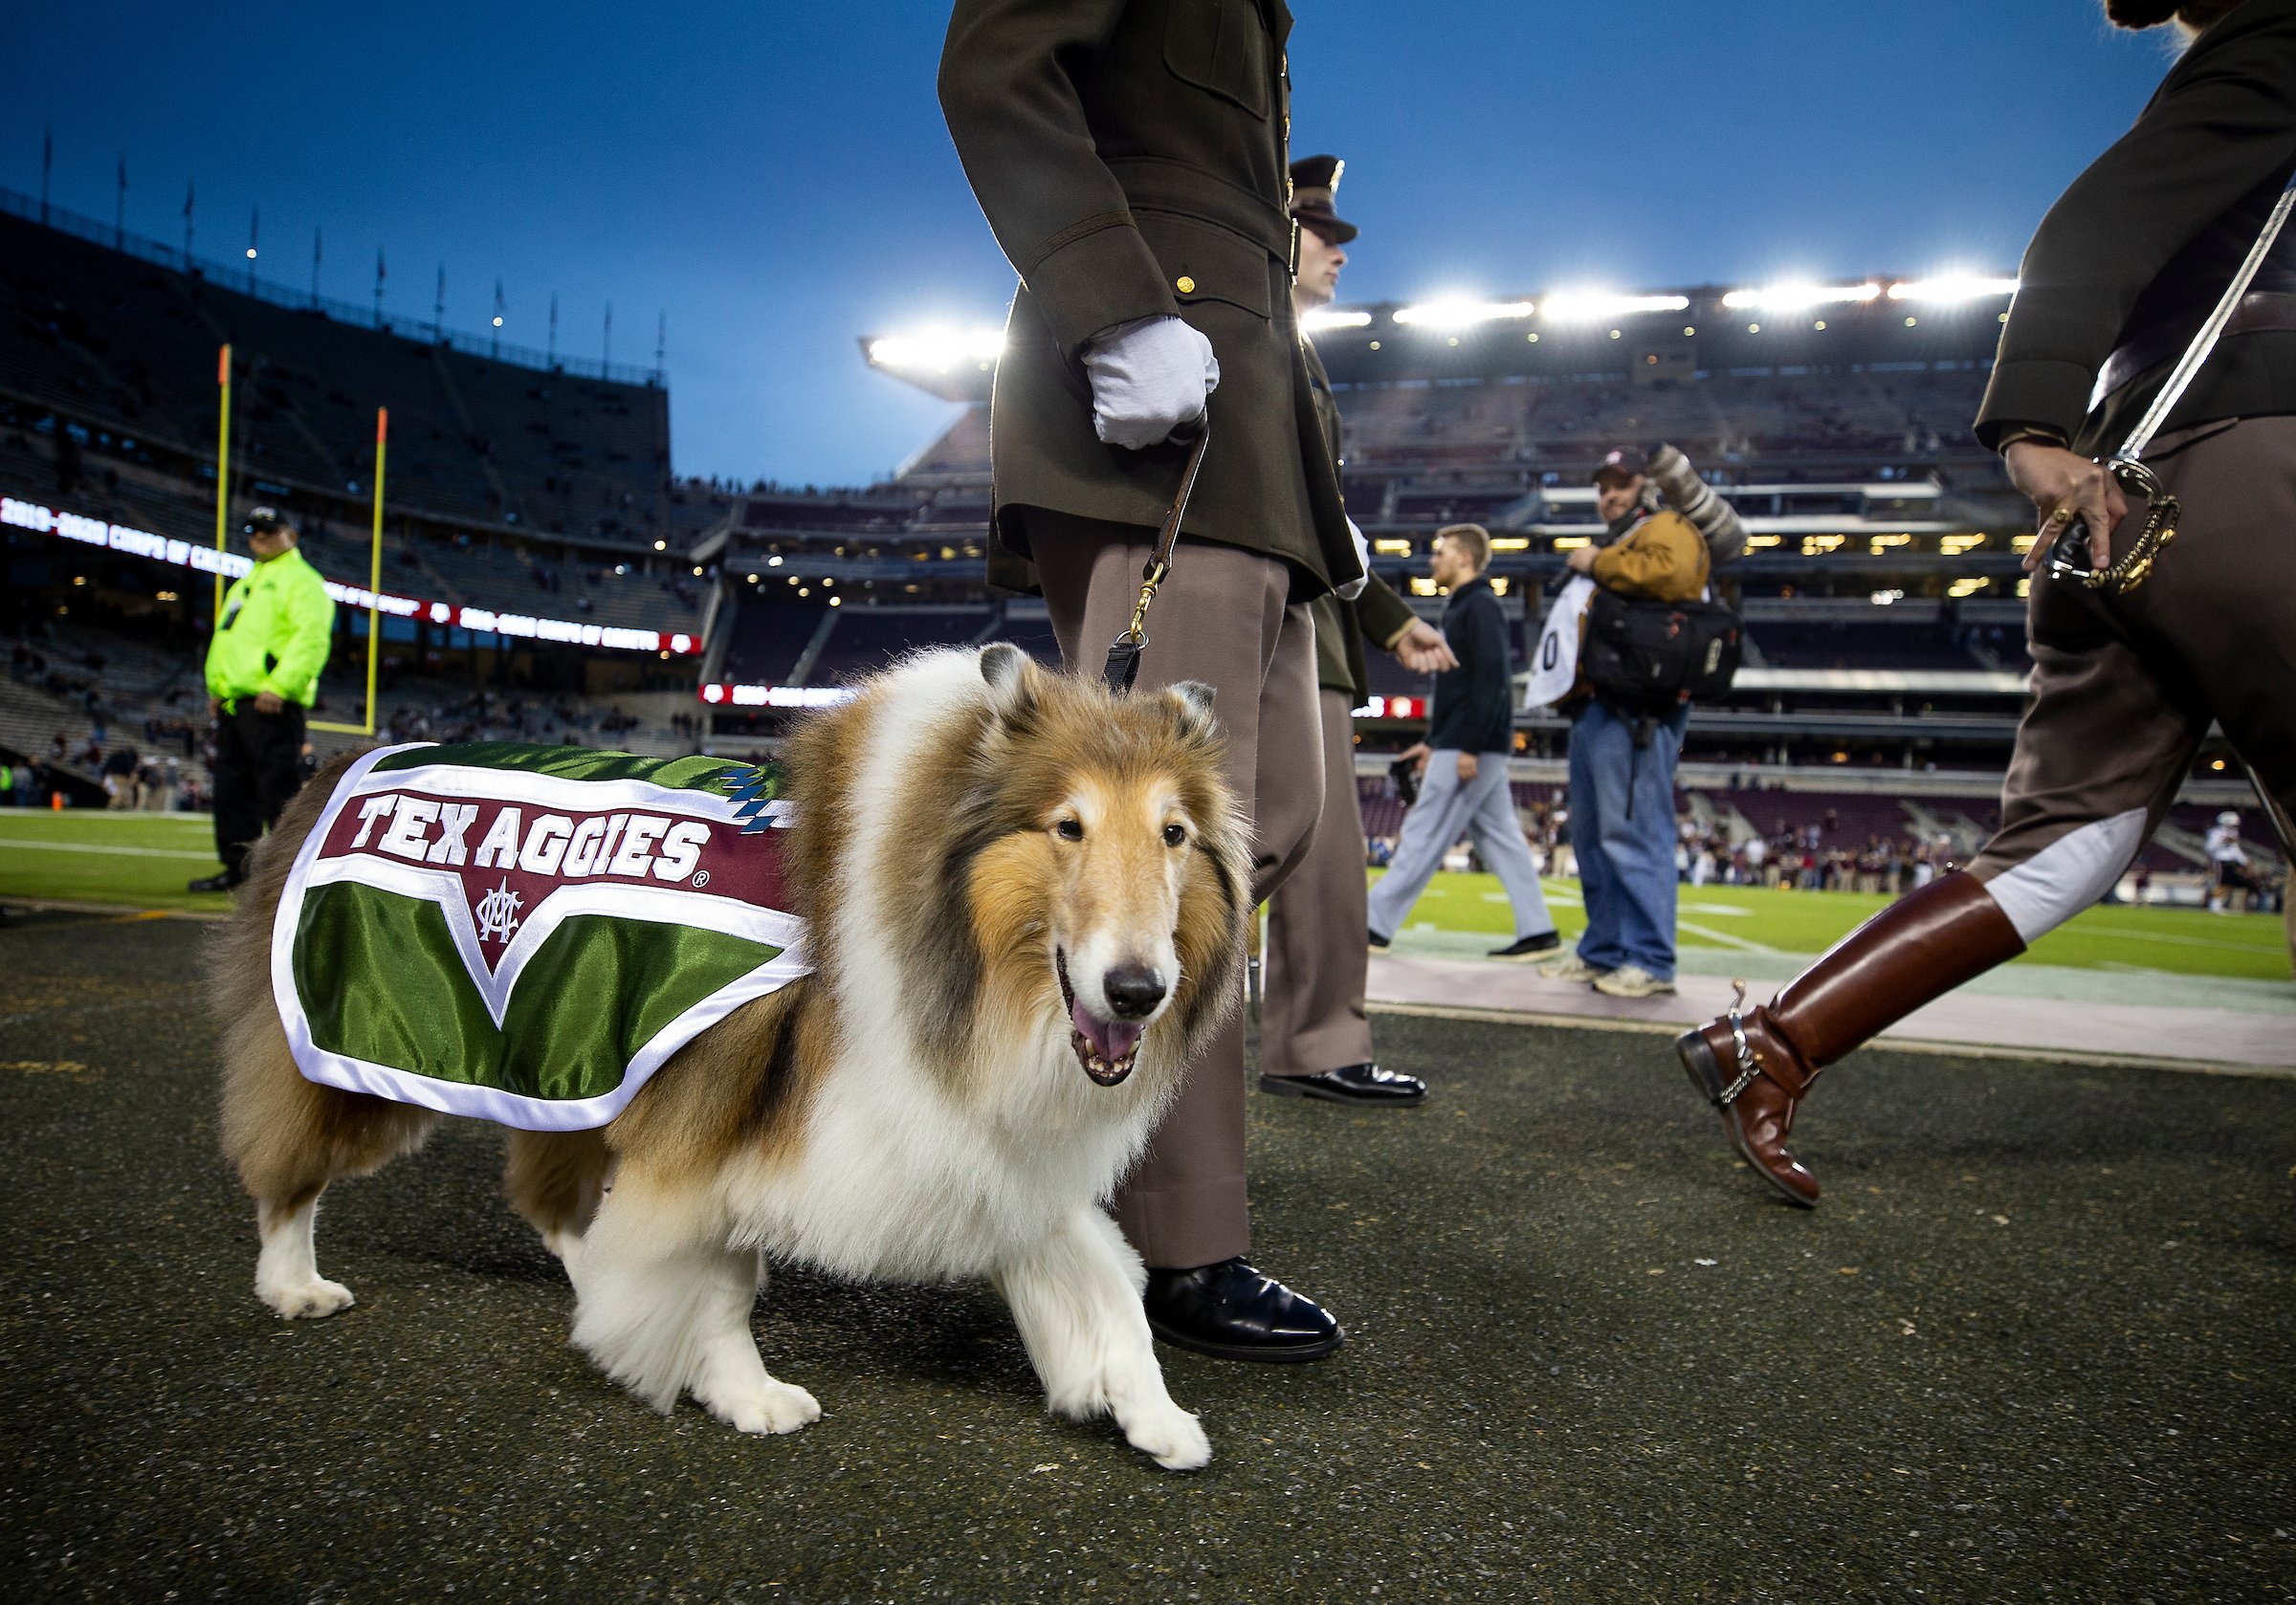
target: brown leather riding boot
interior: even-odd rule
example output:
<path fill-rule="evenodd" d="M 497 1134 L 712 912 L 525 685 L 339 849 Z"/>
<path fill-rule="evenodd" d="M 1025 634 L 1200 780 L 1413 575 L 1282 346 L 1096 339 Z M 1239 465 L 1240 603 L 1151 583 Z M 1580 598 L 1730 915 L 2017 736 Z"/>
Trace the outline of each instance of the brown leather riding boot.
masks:
<path fill-rule="evenodd" d="M 1733 1145 L 1756 1171 L 1797 1205 L 1813 1208 L 1821 1193 L 1818 1181 L 1784 1147 L 1799 1105 L 1819 1072 L 1920 1006 L 2023 952 L 2024 943 L 2000 907 L 1974 876 L 1957 870 L 1903 898 L 1866 922 L 1783 988 L 1770 1003 L 1742 1014 L 1737 1007 L 1677 1039 L 1677 1049 L 1693 1082 L 1717 1109 Z"/>

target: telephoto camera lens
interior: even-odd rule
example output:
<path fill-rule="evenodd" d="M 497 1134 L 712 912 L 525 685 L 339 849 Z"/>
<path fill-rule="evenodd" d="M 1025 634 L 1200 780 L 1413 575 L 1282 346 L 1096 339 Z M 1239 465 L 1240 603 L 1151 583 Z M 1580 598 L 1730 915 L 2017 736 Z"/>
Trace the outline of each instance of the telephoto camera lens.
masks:
<path fill-rule="evenodd" d="M 1706 540 L 1712 563 L 1719 565 L 1733 561 L 1745 551 L 1748 531 L 1733 507 L 1699 476 L 1683 452 L 1671 444 L 1662 444 L 1652 453 L 1644 471 L 1668 505 L 1697 527 Z"/>

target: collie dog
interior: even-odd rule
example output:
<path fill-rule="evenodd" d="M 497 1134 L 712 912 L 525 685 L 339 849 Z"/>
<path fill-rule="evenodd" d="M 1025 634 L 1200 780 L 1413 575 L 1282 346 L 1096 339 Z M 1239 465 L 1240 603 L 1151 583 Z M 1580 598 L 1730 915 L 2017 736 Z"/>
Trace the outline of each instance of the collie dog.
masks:
<path fill-rule="evenodd" d="M 1078 1419 L 1108 1412 L 1132 1444 L 1170 1469 L 1202 1467 L 1211 1451 L 1196 1417 L 1169 1398 L 1140 1302 L 1145 1270 L 1102 1206 L 1166 1109 L 1186 1062 L 1239 1002 L 1249 882 L 1247 827 L 1220 773 L 1222 747 L 1204 686 L 1117 696 L 1001 645 L 905 659 L 801 729 L 786 756 L 794 820 L 784 863 L 794 912 L 805 916 L 814 972 L 737 1008 L 673 1057 L 607 1126 L 570 1133 L 508 1132 L 509 1199 L 563 1263 L 576 1294 L 571 1340 L 613 1378 L 664 1413 L 685 1393 L 741 1432 L 788 1433 L 819 1418 L 812 1395 L 767 1373 L 748 1323 L 767 1258 L 778 1255 L 854 1277 L 935 1281 L 985 1276 L 1007 1301 L 1052 1411 Z M 223 1029 L 223 1145 L 257 1208 L 257 1297 L 284 1318 L 325 1316 L 352 1305 L 350 1291 L 318 1273 L 312 1228 L 321 1190 L 415 1148 L 439 1117 L 429 1110 L 315 1084 L 298 1074 L 270 989 L 269 946 L 282 882 L 331 787 L 308 786 L 254 854 L 253 881 L 211 949 Z"/>

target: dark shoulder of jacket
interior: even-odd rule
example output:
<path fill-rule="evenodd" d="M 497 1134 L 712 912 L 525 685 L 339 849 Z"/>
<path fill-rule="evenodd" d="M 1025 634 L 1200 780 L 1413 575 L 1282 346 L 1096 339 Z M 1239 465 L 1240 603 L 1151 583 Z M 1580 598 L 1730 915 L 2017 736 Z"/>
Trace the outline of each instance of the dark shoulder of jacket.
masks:
<path fill-rule="evenodd" d="M 2296 55 L 2296 0 L 2244 0 L 2232 12 L 2201 33 L 2172 65 L 2140 114 L 2139 121 L 2156 110 L 2163 101 L 2206 69 L 2215 69 L 2227 53 L 2241 53 L 2266 58 Z"/>
<path fill-rule="evenodd" d="M 1505 635 L 1505 616 L 1504 609 L 1487 580 L 1479 578 L 1477 583 L 1460 592 L 1460 610 L 1463 619 L 1471 620 L 1477 628 L 1491 631 L 1503 644 Z"/>

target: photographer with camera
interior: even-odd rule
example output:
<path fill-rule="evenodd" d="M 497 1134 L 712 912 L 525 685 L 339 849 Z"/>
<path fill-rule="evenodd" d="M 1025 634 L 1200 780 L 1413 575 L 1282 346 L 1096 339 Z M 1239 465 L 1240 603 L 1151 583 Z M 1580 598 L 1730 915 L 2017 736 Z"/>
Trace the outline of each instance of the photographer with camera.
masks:
<path fill-rule="evenodd" d="M 1574 951 L 1544 968 L 1550 978 L 1589 981 L 1607 996 L 1634 999 L 1674 992 L 1676 903 L 1674 779 L 1690 699 L 1725 690 L 1738 655 L 1734 614 L 1704 600 L 1712 567 L 1743 550 L 1744 532 L 1733 512 L 1698 479 L 1678 450 L 1662 446 L 1645 470 L 1613 450 L 1594 473 L 1597 510 L 1606 528 L 1597 542 L 1571 551 L 1565 564 L 1574 576 L 1552 607 L 1534 657 L 1527 705 L 1556 704 L 1570 713 L 1569 781 L 1571 826 L 1588 924 Z"/>

